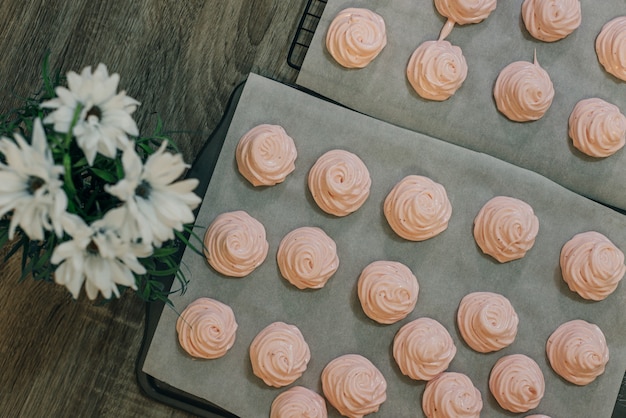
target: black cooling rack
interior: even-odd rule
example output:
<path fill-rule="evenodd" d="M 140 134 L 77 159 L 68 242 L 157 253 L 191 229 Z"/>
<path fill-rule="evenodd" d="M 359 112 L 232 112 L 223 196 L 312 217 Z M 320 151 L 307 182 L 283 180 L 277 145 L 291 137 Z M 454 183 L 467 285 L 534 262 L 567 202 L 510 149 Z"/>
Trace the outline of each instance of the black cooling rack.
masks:
<path fill-rule="evenodd" d="M 327 0 L 308 0 L 298 26 L 290 47 L 287 60 L 289 66 L 299 71 L 300 70 L 307 51 L 310 45 L 315 31 L 327 2 Z"/>

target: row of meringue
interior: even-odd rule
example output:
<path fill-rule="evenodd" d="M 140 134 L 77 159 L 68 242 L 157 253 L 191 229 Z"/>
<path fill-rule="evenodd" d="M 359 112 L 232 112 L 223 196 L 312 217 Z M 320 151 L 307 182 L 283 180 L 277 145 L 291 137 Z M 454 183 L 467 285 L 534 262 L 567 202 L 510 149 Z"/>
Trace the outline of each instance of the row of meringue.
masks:
<path fill-rule="evenodd" d="M 588 231 L 576 235 L 562 247 L 560 259 L 562 277 L 571 289 L 585 299 L 600 301 L 613 293 L 626 273 L 624 253 L 604 235 L 594 231 Z M 232 277 L 244 277 L 258 267 L 266 258 L 269 247 L 263 225 L 244 210 L 219 214 L 206 231 L 204 241 L 206 260 L 219 273 Z M 518 199 L 505 196 L 495 196 L 483 206 L 474 220 L 474 239 L 484 253 L 503 263 L 522 258 L 534 245 L 540 224 L 530 205 Z M 277 262 L 282 276 L 299 289 L 323 287 L 339 267 L 336 243 L 322 229 L 315 227 L 301 227 L 292 231 L 281 240 L 277 253 Z M 438 186 L 425 192 L 421 186 L 416 188 L 413 179 L 426 179 L 419 176 L 408 176 L 394 188 L 385 201 L 384 212 L 392 229 L 404 238 L 416 241 L 429 238 L 441 232 L 442 219 L 447 223 L 450 211 L 445 191 L 437 198 L 437 191 L 441 186 L 429 180 L 426 184 Z M 359 280 L 361 302 L 367 315 L 381 322 L 398 320 L 410 312 L 417 299 L 417 281 L 407 267 L 395 262 L 381 261 L 364 270 Z M 378 285 L 385 295 L 384 304 L 377 300 Z M 397 301 L 402 301 L 406 306 L 394 305 Z M 436 229 L 428 222 L 434 222 Z"/>
<path fill-rule="evenodd" d="M 540 67 L 535 56 L 534 63 L 519 61 L 510 64 L 501 71 L 494 87 L 494 96 L 498 110 L 512 121 L 523 122 L 538 120 L 545 114 L 551 105 L 554 97 L 554 89 L 548 73 Z M 594 97 L 580 100 L 575 106 L 570 114 L 568 121 L 568 133 L 575 147 L 580 151 L 592 157 L 603 158 L 612 155 L 621 149 L 626 142 L 626 118 L 617 106 L 602 99 Z"/>
<path fill-rule="evenodd" d="M 338 216 L 345 216 L 357 210 L 365 201 L 369 195 L 371 180 L 367 168 L 360 158 L 354 154 L 343 150 L 331 150 L 320 156 L 309 172 L 308 185 L 314 200 L 324 212 Z M 241 137 L 236 148 L 235 156 L 239 173 L 254 186 L 273 186 L 282 182 L 295 170 L 295 161 L 297 157 L 297 150 L 294 141 L 280 125 L 261 124 L 252 128 Z"/>
<path fill-rule="evenodd" d="M 416 380 L 428 380 L 422 402 L 423 410 L 428 417 L 447 416 L 478 416 L 483 404 L 480 393 L 465 375 L 446 371 L 457 350 L 450 335 L 440 323 L 430 318 L 418 318 L 406 324 L 397 332 L 393 342 L 393 356 L 402 373 Z M 598 326 L 582 320 L 572 320 L 561 325 L 552 333 L 546 344 L 546 351 L 550 365 L 559 376 L 577 385 L 586 385 L 602 374 L 609 359 L 609 352 L 604 335 Z M 341 356 L 330 362 L 322 372 L 322 388 L 327 399 L 342 414 L 349 417 L 359 417 L 376 411 L 386 398 L 386 381 L 378 369 L 364 356 L 351 354 Z M 279 388 L 291 384 L 304 373 L 311 358 L 309 347 L 297 326 L 276 321 L 260 331 L 251 343 L 249 350 L 253 373 L 268 385 Z M 177 320 L 176 328 L 180 345 L 192 357 L 210 359 L 222 357 L 234 344 L 237 325 L 232 309 L 221 302 L 208 298 L 199 298 L 188 305 Z M 482 292 L 468 295 L 461 302 L 458 313 L 459 329 L 466 342 L 477 351 L 486 352 L 497 350 L 510 343 L 516 334 L 517 318 L 508 301 L 499 295 Z M 524 412 L 537 407 L 545 391 L 543 375 L 537 364 L 525 355 L 515 354 L 501 357 L 493 367 L 489 379 L 489 388 L 501 407 L 512 412 Z M 272 404 L 272 416 L 287 417 L 303 408 L 314 410 L 317 416 L 326 416 L 325 406 L 318 395 L 303 388 L 282 396 Z M 477 340 L 468 338 L 471 333 L 474 337 L 486 329 L 487 341 L 483 339 L 478 343 L 488 345 L 486 349 L 474 345 Z M 466 305 L 478 306 L 478 313 L 470 314 Z M 463 406 L 458 404 L 459 391 L 464 394 Z M 501 301 L 485 303 L 488 299 L 493 300 L 499 297 Z M 463 413 L 455 409 L 464 406 Z M 502 310 L 503 303 L 510 306 Z"/>
<path fill-rule="evenodd" d="M 435 0 L 436 9 L 448 19 L 437 41 L 425 41 L 412 54 L 406 68 L 407 79 L 418 95 L 425 99 L 439 101 L 447 100 L 459 89 L 467 76 L 468 68 L 461 49 L 444 40 L 455 23 L 464 24 L 481 22 L 496 6 L 495 0 L 484 1 L 479 4 L 467 4 L 462 1 L 447 1 Z M 497 78 L 493 92 L 497 109 L 510 120 L 517 122 L 535 121 L 543 117 L 552 104 L 555 93 L 549 74 L 539 65 L 535 55 L 534 62 L 516 61 L 502 69 Z M 386 44 L 384 20 L 381 16 L 367 9 L 349 8 L 339 13 L 330 25 L 326 39 L 327 48 L 336 61 L 346 68 L 362 68 L 374 59 Z M 626 141 L 626 118 L 617 107 L 598 98 L 593 98 L 593 105 L 582 100 L 570 116 L 570 135 L 576 148 L 592 157 L 606 157 L 620 150 Z M 527 29 L 535 38 L 548 42 L 560 40 L 571 33 L 581 24 L 580 0 L 525 0 L 522 6 L 522 16 Z M 605 24 L 596 40 L 596 52 L 599 60 L 608 73 L 626 81 L 626 16 L 621 16 Z"/>
<path fill-rule="evenodd" d="M 391 228 L 401 237 L 413 241 L 420 241 L 436 236 L 447 228 L 451 213 L 451 206 L 444 187 L 424 176 L 410 175 L 398 182 L 386 197 L 384 204 L 384 214 Z M 371 179 L 367 167 L 358 156 L 350 152 L 338 149 L 329 151 L 319 157 L 308 173 L 308 187 L 315 202 L 324 212 L 338 216 L 346 216 L 360 208 L 366 201 L 370 193 Z M 539 223 L 530 206 L 514 198 L 498 197 L 487 203 L 477 216 L 474 231 L 476 241 L 484 252 L 503 262 L 521 258 L 533 246 Z M 626 130 L 626 117 L 620 113 L 617 107 L 597 99 L 580 101 L 570 116 L 570 133 L 576 147 L 592 155 L 601 156 L 609 155 L 624 145 Z M 238 223 L 229 221 L 220 229 L 213 225 L 207 239 L 207 256 L 211 265 L 228 276 L 242 277 L 248 274 L 262 262 L 267 252 L 267 246 L 264 242 L 264 230 L 252 219 L 245 219 L 245 229 L 250 229 L 250 243 L 243 240 L 249 235 L 230 230 Z M 282 147 L 262 147 L 268 137 L 265 133 L 269 126 L 282 130 L 278 125 L 260 125 L 247 133 L 240 141 L 239 146 L 245 140 L 254 142 L 257 137 L 263 141 L 259 146 L 248 146 L 256 154 L 273 156 L 264 160 L 282 161 L 288 157 L 280 157 L 280 153 L 262 153 L 263 149 L 282 149 Z M 515 103 L 520 94 L 507 94 L 505 88 L 498 102 L 503 112 L 511 112 L 516 115 L 520 112 L 539 111 L 539 101 L 532 106 L 522 110 Z M 522 71 L 512 70 L 513 74 L 504 78 L 513 84 L 520 83 L 520 89 L 532 96 L 547 98 L 524 84 L 524 78 L 517 77 L 525 71 L 534 71 L 541 67 L 521 63 Z M 248 248 L 256 250 L 255 258 L 248 256 L 241 248 Z M 289 137 L 274 135 L 281 142 L 294 143 Z M 218 237 L 239 234 L 231 242 Z M 220 261 L 216 257 L 223 250 L 227 260 Z M 517 222 L 521 222 L 523 235 L 518 236 Z M 500 92 L 500 76 L 493 90 Z M 261 127 L 261 135 L 251 135 Z M 239 170 L 243 173 L 250 173 L 240 166 Z M 237 161 L 244 160 L 238 153 Z M 237 246 L 232 251 L 228 245 Z M 258 169 L 255 178 L 260 178 Z M 247 255 L 247 263 L 242 259 Z"/>
<path fill-rule="evenodd" d="M 422 400 L 422 407 L 427 417 L 479 417 L 482 406 L 481 396 L 468 377 L 459 373 L 445 372 L 455 354 L 456 349 L 449 334 L 441 324 L 429 318 L 419 318 L 403 326 L 394 337 L 393 355 L 402 373 L 414 379 L 428 381 Z M 579 385 L 589 384 L 604 372 L 609 358 L 609 352 L 604 335 L 598 326 L 582 320 L 572 320 L 561 325 L 552 333 L 546 344 L 546 351 L 550 365 L 557 374 L 567 381 Z M 500 406 L 504 409 L 516 413 L 525 412 L 537 407 L 544 395 L 545 383 L 542 371 L 534 360 L 524 354 L 514 354 L 501 357 L 492 368 L 489 379 L 489 389 Z M 492 341 L 497 342 L 499 337 L 493 335 Z"/>

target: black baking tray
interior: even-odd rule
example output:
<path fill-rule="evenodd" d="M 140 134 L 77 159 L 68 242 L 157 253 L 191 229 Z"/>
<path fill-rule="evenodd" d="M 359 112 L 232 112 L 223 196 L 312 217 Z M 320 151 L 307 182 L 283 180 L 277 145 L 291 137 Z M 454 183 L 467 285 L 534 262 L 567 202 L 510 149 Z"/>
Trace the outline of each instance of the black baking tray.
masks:
<path fill-rule="evenodd" d="M 143 339 L 136 364 L 136 374 L 139 386 L 147 396 L 157 401 L 198 416 L 213 418 L 218 417 L 237 418 L 237 416 L 208 401 L 194 396 L 169 385 L 143 372 L 143 366 L 163 309 L 168 308 L 163 302 L 152 302 L 146 304 L 146 315 Z M 219 123 L 204 145 L 187 174 L 187 178 L 196 178 L 200 182 L 195 192 L 200 196 L 204 196 L 206 192 L 235 111 L 245 84 L 245 80 L 235 88 L 228 102 L 227 107 Z M 615 405 L 612 418 L 626 418 L 626 373 L 625 375 Z M 176 277 L 172 276 L 160 278 L 166 289 L 170 289 Z M 177 263 L 181 261 L 184 251 L 184 245 L 180 244 L 176 255 Z M 319 97 L 319 95 L 298 86 L 293 87 Z M 198 207 L 195 214 L 199 211 Z"/>
<path fill-rule="evenodd" d="M 162 302 L 146 303 L 146 315 L 143 339 L 136 363 L 136 374 L 139 385 L 146 395 L 154 400 L 197 416 L 212 418 L 219 417 L 232 418 L 237 416 L 204 399 L 199 398 L 169 385 L 143 372 L 143 366 L 162 312 L 166 305 Z M 203 146 L 187 174 L 187 178 L 195 178 L 200 181 L 195 193 L 204 197 L 216 165 L 221 150 L 244 87 L 245 80 L 233 90 L 222 118 Z M 327 0 L 307 0 L 303 13 L 289 50 L 287 61 L 289 65 L 296 70 L 300 69 Z M 611 418 L 626 418 L 626 373 L 625 373 Z M 175 279 L 173 276 L 154 278 L 161 281 L 166 289 L 170 289 Z M 312 91 L 297 85 L 289 85 L 292 87 L 336 104 L 340 104 L 332 100 L 327 99 Z M 179 249 L 175 256 L 177 263 L 181 261 L 185 248 L 180 242 Z M 195 211 L 196 217 L 200 208 Z"/>

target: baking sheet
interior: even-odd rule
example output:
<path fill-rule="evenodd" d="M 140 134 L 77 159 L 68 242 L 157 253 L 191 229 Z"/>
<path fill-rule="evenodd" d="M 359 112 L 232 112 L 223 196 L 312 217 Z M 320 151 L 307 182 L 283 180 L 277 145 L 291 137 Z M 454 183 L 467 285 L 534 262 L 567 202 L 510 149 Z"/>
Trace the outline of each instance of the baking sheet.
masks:
<path fill-rule="evenodd" d="M 546 380 L 546 394 L 537 411 L 553 416 L 610 417 L 626 365 L 626 295 L 623 284 L 605 301 L 589 304 L 570 292 L 561 279 L 558 260 L 561 246 L 577 232 L 593 229 L 605 234 L 620 248 L 626 248 L 626 216 L 577 195 L 532 172 L 518 168 L 483 154 L 477 153 L 358 114 L 263 77 L 251 73 L 242 94 L 196 222 L 200 236 L 215 217 L 224 211 L 246 210 L 265 225 L 270 248 L 266 261 L 249 276 L 241 279 L 226 278 L 214 272 L 200 255 L 186 250 L 182 263 L 191 281 L 186 294 L 172 297 L 178 312 L 197 297 L 210 296 L 232 306 L 239 324 L 235 345 L 222 359 L 206 361 L 190 359 L 178 345 L 175 329 L 176 312 L 165 307 L 144 363 L 144 372 L 179 389 L 208 400 L 244 418 L 268 416 L 271 402 L 283 389 L 270 388 L 253 375 L 247 350 L 254 336 L 270 322 L 282 321 L 299 326 L 313 353 L 307 371 L 295 383 L 321 392 L 320 372 L 331 359 L 346 353 L 359 353 L 372 360 L 388 381 L 387 400 L 381 407 L 378 417 L 423 417 L 420 404 L 425 384 L 402 376 L 391 355 L 391 344 L 397 329 L 410 320 L 425 316 L 438 320 L 450 331 L 458 350 L 449 370 L 467 373 L 483 395 L 485 417 L 512 416 L 499 409 L 487 386 L 490 368 L 501 355 L 516 353 L 530 355 L 541 366 Z M 408 242 L 397 237 L 388 226 L 381 210 L 384 199 L 396 182 L 408 174 L 426 175 L 445 186 L 454 211 L 447 231 L 425 242 Z M 473 219 L 484 203 L 494 196 L 503 194 L 517 197 L 532 205 L 541 223 L 536 243 L 525 258 L 502 265 L 481 254 L 472 237 Z M 338 147 L 359 154 L 369 170 L 373 181 L 370 197 L 358 211 L 342 219 L 326 215 L 317 208 L 306 187 L 308 170 L 322 153 Z M 606 373 L 587 387 L 576 387 L 555 376 L 546 361 L 544 346 L 549 335 L 559 324 L 578 317 L 599 324 L 607 338 L 612 356 Z M 369 320 L 360 309 L 355 285 L 362 269 L 373 260 L 388 259 L 403 262 L 417 275 L 421 291 L 414 313 L 396 324 L 384 326 Z M 476 354 L 463 343 L 455 324 L 456 307 L 463 296 L 472 291 L 500 292 L 510 299 L 520 318 L 519 335 L 511 346 L 495 354 Z M 321 226 L 337 243 L 340 267 L 323 289 L 303 292 L 282 280 L 275 261 L 277 246 L 284 235 L 300 226 Z M 281 184 L 268 188 L 253 188 L 237 171 L 233 152 L 240 137 L 251 128 L 262 123 L 282 124 L 299 149 L 296 170 Z M 329 405 L 331 418 L 339 414 Z"/>
<path fill-rule="evenodd" d="M 576 192 L 622 209 L 626 209 L 626 149 L 621 150 L 607 159 L 596 159 L 586 156 L 573 147 L 568 136 L 568 117 L 578 100 L 590 97 L 599 97 L 616 105 L 626 115 L 626 83 L 608 74 L 598 62 L 595 51 L 595 39 L 604 24 L 613 18 L 626 14 L 626 0 L 582 1 L 582 25 L 566 38 L 554 43 L 546 43 L 533 39 L 526 30 L 521 17 L 521 0 L 499 1 L 496 8 L 485 21 L 472 25 L 456 26 L 446 39 L 462 49 L 468 65 L 468 75 L 462 87 L 446 102 L 435 102 L 422 99 L 412 89 L 406 78 L 406 66 L 413 51 L 424 41 L 437 39 L 445 20 L 437 11 L 432 0 L 390 0 L 386 1 L 342 0 L 329 0 L 318 25 L 297 80 L 298 84 L 354 109 L 382 120 L 485 153 L 539 173 Z M 497 111 L 492 92 L 495 81 L 502 68 L 514 61 L 532 61 L 535 50 L 540 65 L 550 74 L 556 93 L 551 107 L 540 121 L 526 123 L 512 122 Z M 348 70 L 338 65 L 327 52 L 324 42 L 328 26 L 335 15 L 346 7 L 366 7 L 380 14 L 386 21 L 388 45 L 369 66 L 361 70 Z"/>

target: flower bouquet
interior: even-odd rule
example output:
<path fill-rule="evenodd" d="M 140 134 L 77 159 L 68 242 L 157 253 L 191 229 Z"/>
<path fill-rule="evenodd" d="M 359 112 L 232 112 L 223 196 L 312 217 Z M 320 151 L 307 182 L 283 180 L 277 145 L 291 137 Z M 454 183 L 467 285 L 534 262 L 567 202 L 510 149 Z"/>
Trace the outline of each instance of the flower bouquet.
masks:
<path fill-rule="evenodd" d="M 47 58 L 43 66 L 43 86 L 39 93 L 24 101 L 24 105 L 0 117 L 0 247 L 9 246 L 5 261 L 21 250 L 22 280 L 31 274 L 34 279 L 52 281 L 67 287 L 74 298 L 78 298 L 84 285 L 86 296 L 93 300 L 100 294 L 106 299 L 119 295 L 126 288 L 133 288 L 139 296 L 148 301 L 161 300 L 169 303 L 169 293 L 157 277 L 175 275 L 183 292 L 188 281 L 174 258 L 181 244 L 190 245 L 189 238 L 194 220 L 193 211 L 202 200 L 193 192 L 199 181 L 195 179 L 181 179 L 188 166 L 171 141 L 161 133 L 162 127 L 160 121 L 154 135 L 141 137 L 132 115 L 140 103 L 122 91 L 118 92 L 119 74 L 110 75 L 105 64 L 99 64 L 94 71 L 88 66 L 81 73 L 69 72 L 66 77 L 49 75 Z"/>

